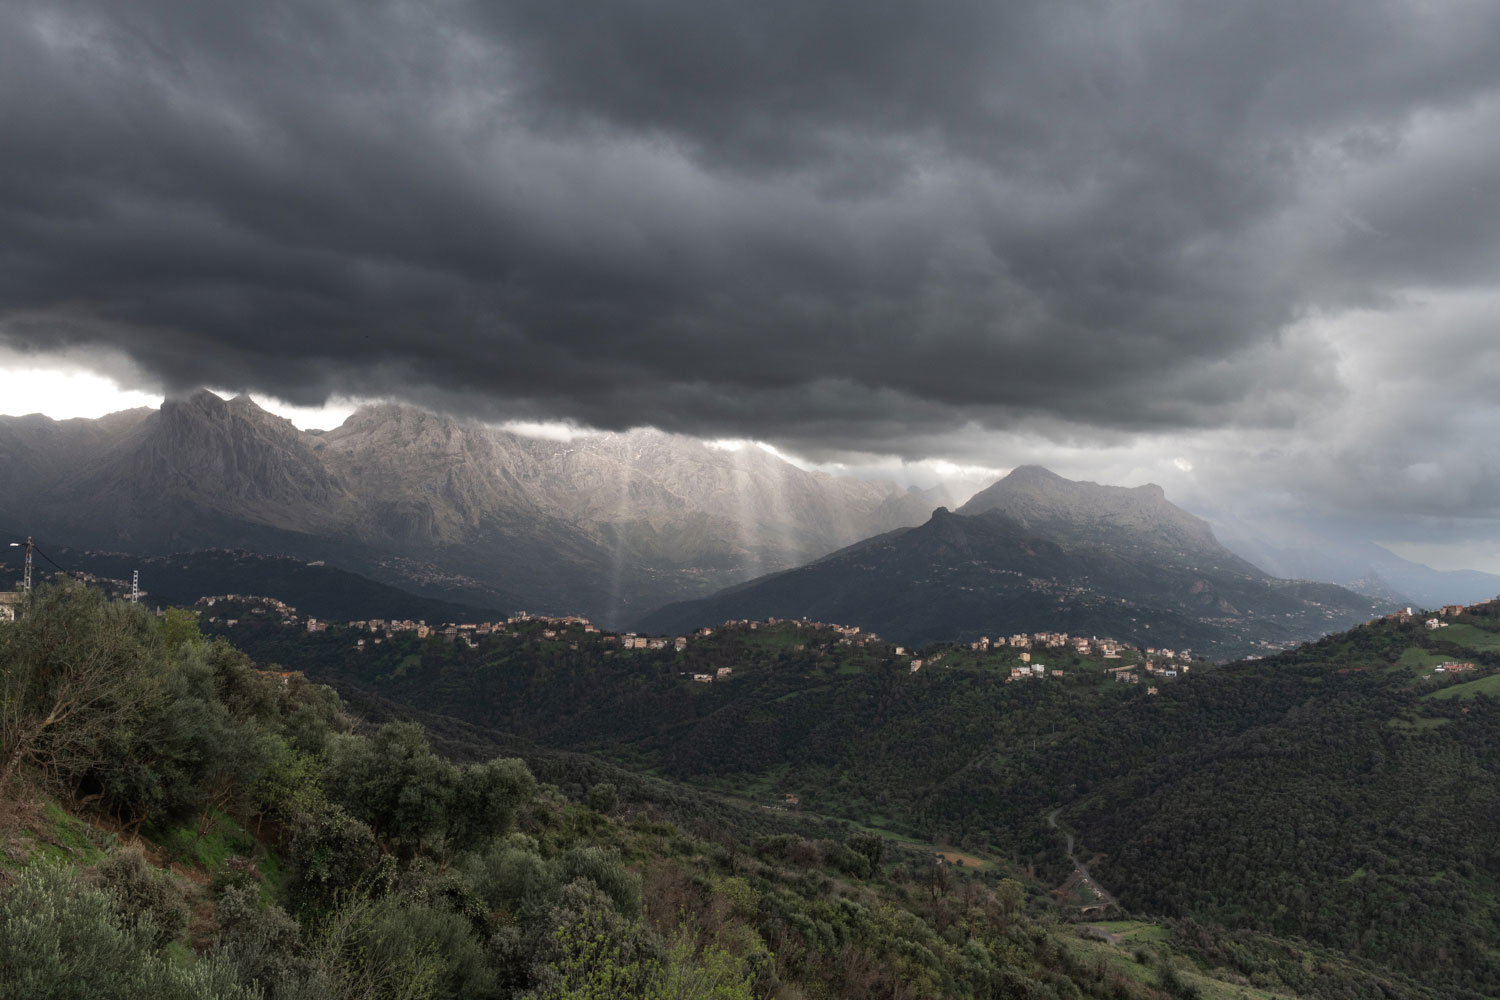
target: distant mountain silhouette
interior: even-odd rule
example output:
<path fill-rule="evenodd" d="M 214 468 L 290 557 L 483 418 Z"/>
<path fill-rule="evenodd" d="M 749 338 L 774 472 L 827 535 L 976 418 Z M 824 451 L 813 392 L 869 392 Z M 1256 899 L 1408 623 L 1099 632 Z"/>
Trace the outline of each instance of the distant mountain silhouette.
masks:
<path fill-rule="evenodd" d="M 1474 570 L 1438 570 L 1400 556 L 1371 541 L 1355 537 L 1333 525 L 1280 524 L 1262 530 L 1229 518 L 1216 521 L 1216 531 L 1229 549 L 1281 576 L 1333 581 L 1361 593 L 1404 604 L 1428 608 L 1454 604 L 1469 604 L 1489 600 L 1500 594 L 1500 575 Z"/>
<path fill-rule="evenodd" d="M 331 432 L 303 432 L 242 396 L 228 401 L 202 391 L 165 402 L 158 411 L 140 408 L 97 420 L 54 421 L 41 416 L 0 419 L 0 523 L 67 545 L 154 554 L 209 548 L 235 548 L 328 561 L 418 593 L 484 607 L 512 601 L 529 610 L 585 613 L 606 621 L 811 560 L 868 535 L 923 521 L 935 496 L 895 486 L 802 470 L 753 445 L 734 452 L 650 429 L 549 441 L 393 404 L 365 407 Z"/>
<path fill-rule="evenodd" d="M 1169 503 L 1158 486 L 1127 489 L 1072 482 L 1037 467 L 1023 467 L 978 495 L 956 513 L 939 507 L 925 525 L 876 536 L 795 570 L 773 574 L 704 599 L 671 605 L 638 621 L 643 632 L 666 633 L 741 618 L 798 617 L 858 626 L 910 644 L 1045 630 L 1108 636 L 1145 645 L 1186 646 L 1211 655 L 1241 654 L 1261 647 L 1311 638 L 1371 617 L 1383 605 L 1334 585 L 1277 580 L 1220 546 L 1206 523 Z"/>

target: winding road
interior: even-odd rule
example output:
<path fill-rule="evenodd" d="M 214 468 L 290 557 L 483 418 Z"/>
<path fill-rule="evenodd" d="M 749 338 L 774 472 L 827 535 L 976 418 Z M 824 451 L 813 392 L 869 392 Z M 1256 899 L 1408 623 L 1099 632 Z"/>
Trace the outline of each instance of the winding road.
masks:
<path fill-rule="evenodd" d="M 1086 866 L 1076 856 L 1074 850 L 1074 836 L 1070 831 L 1060 825 L 1058 819 L 1063 807 L 1058 807 L 1048 817 L 1048 823 L 1052 828 L 1062 830 L 1066 837 L 1066 855 L 1080 877 L 1081 883 L 1094 892 L 1101 903 L 1118 907 L 1118 901 L 1094 879 Z"/>

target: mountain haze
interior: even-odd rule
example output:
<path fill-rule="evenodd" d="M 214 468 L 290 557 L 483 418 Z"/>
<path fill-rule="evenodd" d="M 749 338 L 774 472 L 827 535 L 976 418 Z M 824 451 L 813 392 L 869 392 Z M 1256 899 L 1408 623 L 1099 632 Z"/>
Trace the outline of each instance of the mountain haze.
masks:
<path fill-rule="evenodd" d="M 43 417 L 0 418 L 0 522 L 61 544 L 153 554 L 226 546 L 333 561 L 388 583 L 462 603 L 590 614 L 606 621 L 807 561 L 873 534 L 922 521 L 935 500 L 931 493 L 800 469 L 755 446 L 729 450 L 648 429 L 551 441 L 391 403 L 365 407 L 330 432 L 304 432 L 243 396 L 228 401 L 204 390 L 149 410 L 133 410 L 96 420 L 53 421 Z"/>
<path fill-rule="evenodd" d="M 1221 547 L 1206 523 L 1169 503 L 1158 486 L 1125 489 L 1073 482 L 1036 467 L 1021 467 L 953 513 L 940 507 L 925 524 L 869 539 L 799 569 L 768 576 L 709 598 L 664 608 L 639 622 L 643 631 L 670 632 L 740 618 L 801 617 L 855 625 L 910 644 L 1047 630 L 1108 636 L 1145 645 L 1186 646 L 1211 655 L 1234 655 L 1311 638 L 1371 617 L 1378 604 L 1337 586 L 1275 579 Z"/>
<path fill-rule="evenodd" d="M 1024 528 L 1071 548 L 1098 546 L 1121 552 L 1149 555 L 1159 559 L 1201 562 L 1256 576 L 1262 571 L 1220 545 L 1208 523 L 1167 501 L 1161 487 L 1153 483 L 1130 489 L 1068 480 L 1040 466 L 1020 466 L 957 509 L 957 514 L 972 515 L 995 511 L 1006 514 Z"/>
<path fill-rule="evenodd" d="M 1500 594 L 1500 575 L 1474 570 L 1438 570 L 1399 556 L 1377 543 L 1352 536 L 1334 526 L 1286 524 L 1260 528 L 1229 518 L 1215 518 L 1216 531 L 1231 550 L 1279 575 L 1336 582 L 1355 591 L 1404 604 L 1428 607 L 1481 602 Z"/>

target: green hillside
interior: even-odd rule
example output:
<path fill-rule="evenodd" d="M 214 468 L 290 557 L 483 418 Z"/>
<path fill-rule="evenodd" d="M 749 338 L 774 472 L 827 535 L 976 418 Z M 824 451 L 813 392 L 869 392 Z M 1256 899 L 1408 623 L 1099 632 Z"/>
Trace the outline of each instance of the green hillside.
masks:
<path fill-rule="evenodd" d="M 145 556 L 65 549 L 51 553 L 64 569 L 97 578 L 91 581 L 120 595 L 128 595 L 133 572 L 140 572 L 140 582 L 147 604 L 189 606 L 202 597 L 233 593 L 274 597 L 296 607 L 304 615 L 345 620 L 374 617 L 437 621 L 466 621 L 495 616 L 500 610 L 423 597 L 320 562 L 234 550 L 208 550 L 161 556 Z M 38 561 L 39 569 L 52 570 L 54 566 Z"/>
<path fill-rule="evenodd" d="M 1314 942 L 1405 981 L 1431 983 L 1446 997 L 1499 995 L 1497 880 L 1500 876 L 1500 705 L 1487 693 L 1500 665 L 1500 620 L 1487 604 L 1435 631 L 1413 621 L 1382 620 L 1270 658 L 1141 677 L 1142 684 L 1120 683 L 1108 671 L 1123 662 L 1057 650 L 1031 651 L 1047 668 L 1044 677 L 1014 683 L 1020 652 L 939 645 L 921 650 L 919 672 L 890 645 L 798 624 L 724 628 L 682 650 L 625 650 L 599 635 L 524 625 L 476 644 L 399 639 L 360 653 L 349 635 L 294 636 L 268 628 L 235 636 L 248 647 L 340 685 L 551 747 L 604 755 L 618 763 L 770 806 L 795 793 L 803 808 L 1031 871 L 1056 886 L 1069 876 L 1058 833 L 1045 820 L 1057 808 L 1096 877 L 1129 909 L 1198 927 L 1227 957 L 1240 954 L 1226 935 L 1241 933 Z M 722 667 L 732 674 L 707 685 L 690 678 Z M 1448 662 L 1473 663 L 1473 671 L 1436 672 Z M 1261 968 L 1241 954 L 1247 978 Z"/>
<path fill-rule="evenodd" d="M 436 754 L 420 725 L 356 723 L 332 692 L 293 673 L 261 669 L 225 643 L 200 637 L 193 615 L 174 611 L 163 618 L 70 585 L 42 589 L 19 623 L 0 624 L 0 762 L 0 993 L 8 998 L 605 998 L 1121 998 L 1293 996 L 1291 990 L 1260 988 L 1206 951 L 1217 939 L 1172 925 L 1137 925 L 1129 932 L 1069 925 L 1040 880 L 1004 865 L 935 864 L 930 849 L 806 815 L 725 800 L 695 817 L 703 792 L 672 798 L 658 779 L 593 784 L 575 791 L 542 782 L 514 757 L 483 757 L 484 733 L 446 724 L 447 743 L 481 755 L 461 763 Z M 1234 946 L 1289 978 L 1316 974 L 1404 1000 L 1435 996 L 1319 950 L 1250 937 Z"/>

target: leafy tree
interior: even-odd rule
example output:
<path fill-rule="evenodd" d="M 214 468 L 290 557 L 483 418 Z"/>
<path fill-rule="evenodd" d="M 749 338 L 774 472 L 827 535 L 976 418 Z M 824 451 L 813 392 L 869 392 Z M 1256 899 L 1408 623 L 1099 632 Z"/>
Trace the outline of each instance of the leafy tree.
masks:
<path fill-rule="evenodd" d="M 127 603 L 107 601 L 101 592 L 68 582 L 36 588 L 28 615 L 0 630 L 0 794 L 4 793 L 19 766 L 28 759 L 56 776 L 61 770 L 75 773 L 98 761 L 100 745 L 108 734 L 135 726 L 150 690 L 159 680 L 160 639 L 144 609 Z"/>
<path fill-rule="evenodd" d="M 536 789 L 535 779 L 521 760 L 497 758 L 486 762 L 465 766 L 459 771 L 446 825 L 446 850 L 468 850 L 509 830 L 514 824 L 517 811 L 531 799 Z"/>
<path fill-rule="evenodd" d="M 185 646 L 202 643 L 203 639 L 199 624 L 199 613 L 194 610 L 175 607 L 165 609 L 160 622 L 160 628 L 164 647 L 168 653 L 175 653 Z"/>
<path fill-rule="evenodd" d="M 370 828 L 336 804 L 320 801 L 315 807 L 297 817 L 291 832 L 289 855 L 291 866 L 289 892 L 292 905 L 297 908 L 324 911 L 333 908 L 339 900 L 376 888 L 389 879 L 389 872 L 380 867 L 381 851 Z"/>
<path fill-rule="evenodd" d="M 443 853 L 472 848 L 512 826 L 516 812 L 535 791 L 535 780 L 522 762 L 512 759 L 498 759 L 461 768 L 433 753 L 420 726 L 413 724 L 391 724 L 381 727 L 368 739 L 354 735 L 338 737 L 330 744 L 324 782 L 331 795 L 401 855 L 409 858 L 425 845 Z"/>
<path fill-rule="evenodd" d="M 602 814 L 612 813 L 618 805 L 618 789 L 613 783 L 601 782 L 590 787 L 586 795 L 586 804 L 593 810 Z"/>
<path fill-rule="evenodd" d="M 871 872 L 878 871 L 884 856 L 885 846 L 885 838 L 877 834 L 859 832 L 850 835 L 846 842 L 847 846 L 867 858 Z"/>
<path fill-rule="evenodd" d="M 439 840 L 445 831 L 458 779 L 458 767 L 432 753 L 421 727 L 414 724 L 389 724 L 378 729 L 369 739 L 350 735 L 335 740 L 329 747 L 325 782 L 330 794 L 354 816 L 368 825 L 375 835 L 406 856 L 412 856 L 423 844 Z"/>

